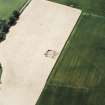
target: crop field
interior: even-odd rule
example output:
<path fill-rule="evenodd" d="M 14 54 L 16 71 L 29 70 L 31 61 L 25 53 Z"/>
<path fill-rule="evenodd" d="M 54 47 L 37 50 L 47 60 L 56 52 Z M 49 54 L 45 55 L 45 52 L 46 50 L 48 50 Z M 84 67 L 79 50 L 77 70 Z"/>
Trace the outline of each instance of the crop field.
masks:
<path fill-rule="evenodd" d="M 79 24 L 75 27 L 76 31 L 73 31 L 70 38 L 67 43 L 63 51 L 62 55 L 63 57 L 58 60 L 57 64 L 54 69 L 55 69 L 50 78 L 49 83 L 55 84 L 56 83 L 59 85 L 68 85 L 74 87 L 78 87 L 78 88 L 82 87 L 87 88 L 93 88 L 99 86 L 97 87 L 101 86 L 97 83 L 100 83 L 103 78 L 105 81 L 105 74 L 104 76 L 105 70 L 105 64 L 104 66 L 105 58 L 105 28 L 105 18 L 101 17 L 103 18 L 100 17 L 100 19 L 94 16 L 87 15 L 83 15 L 80 17 Z M 103 84 L 104 86 L 104 83 Z"/>
<path fill-rule="evenodd" d="M 78 21 L 66 43 L 50 75 L 48 79 L 45 87 L 36 105 L 105 105 L 105 77 L 105 20 L 104 13 L 103 11 L 105 7 L 103 7 L 104 0 L 102 0 L 92 3 L 93 0 L 90 1 L 80 0 L 78 2 L 75 0 L 71 2 L 69 1 L 71 0 L 50 0 L 53 1 L 58 2 L 63 4 L 70 5 L 75 1 L 76 5 L 72 4 L 74 5 L 74 7 L 80 6 L 80 8 L 84 10 L 83 11 Z M 89 8 L 91 12 L 89 12 L 87 8 Z M 92 4 L 93 6 L 94 8 L 92 8 Z M 94 7 L 95 5 L 97 8 Z"/>
<path fill-rule="evenodd" d="M 18 10 L 22 8 L 22 6 L 29 0 L 0 0 L 0 19 L 7 19 L 8 21 L 8 19 L 11 15 L 14 10 Z"/>
<path fill-rule="evenodd" d="M 104 101 L 103 97 L 105 97 L 105 81 L 105 64 L 104 66 L 105 58 L 105 29 L 104 31 L 105 25 L 105 18 L 101 17 L 100 18 L 100 19 L 94 16 L 82 15 L 81 16 L 79 22 L 75 28 L 71 35 L 72 37 L 69 38 L 67 43 L 63 50 L 61 55 L 52 72 L 48 80 L 45 88 L 37 104 L 38 105 L 52 105 L 52 103 L 55 105 L 105 105 L 105 101 Z M 50 99 L 49 100 L 49 101 L 46 100 Z"/>

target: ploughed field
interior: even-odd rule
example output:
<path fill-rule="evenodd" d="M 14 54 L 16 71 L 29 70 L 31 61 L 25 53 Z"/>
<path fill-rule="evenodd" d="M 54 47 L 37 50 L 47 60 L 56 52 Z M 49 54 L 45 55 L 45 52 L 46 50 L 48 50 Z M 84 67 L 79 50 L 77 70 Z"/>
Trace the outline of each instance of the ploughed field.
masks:
<path fill-rule="evenodd" d="M 50 0 L 56 2 L 57 2 L 68 5 L 71 5 L 75 7 L 80 8 L 83 10 L 81 15 L 78 21 L 66 43 L 50 75 L 46 83 L 46 85 L 36 105 L 105 105 L 105 16 L 104 7 L 105 5 L 104 0 L 97 0 L 97 2 L 94 1 L 96 0 L 77 0 L 79 1 L 73 0 Z"/>

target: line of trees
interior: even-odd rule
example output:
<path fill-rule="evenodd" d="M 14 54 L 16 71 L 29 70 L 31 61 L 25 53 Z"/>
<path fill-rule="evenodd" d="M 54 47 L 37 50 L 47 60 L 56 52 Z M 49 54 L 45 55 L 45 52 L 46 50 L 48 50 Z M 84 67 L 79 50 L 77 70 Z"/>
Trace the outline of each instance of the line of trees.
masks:
<path fill-rule="evenodd" d="M 19 19 L 20 14 L 19 11 L 15 11 L 17 10 L 13 11 L 12 15 L 10 16 L 8 22 L 5 20 L 0 20 L 0 42 L 6 39 L 6 35 L 9 31 L 10 27 L 16 24 L 18 19 Z"/>

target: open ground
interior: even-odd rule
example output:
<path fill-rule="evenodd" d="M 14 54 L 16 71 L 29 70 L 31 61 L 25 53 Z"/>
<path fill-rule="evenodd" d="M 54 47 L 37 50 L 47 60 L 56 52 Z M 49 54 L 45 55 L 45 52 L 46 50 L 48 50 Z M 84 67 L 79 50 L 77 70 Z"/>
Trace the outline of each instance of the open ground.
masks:
<path fill-rule="evenodd" d="M 0 93 L 0 105 L 34 105 L 41 94 L 42 91 L 45 85 L 47 79 L 59 55 L 63 47 L 74 27 L 81 13 L 81 11 L 73 8 L 61 5 L 56 3 L 52 3 L 48 1 L 39 0 L 32 0 L 32 1 L 22 14 L 19 21 L 16 26 L 12 27 L 9 34 L 8 33 L 7 40 L 6 40 L 0 44 L 0 60 L 2 61 L 3 69 L 2 79 L 2 83 L 0 87 L 1 88 Z M 58 54 L 55 59 L 47 58 L 46 58 L 44 54 L 48 49 L 56 51 Z"/>

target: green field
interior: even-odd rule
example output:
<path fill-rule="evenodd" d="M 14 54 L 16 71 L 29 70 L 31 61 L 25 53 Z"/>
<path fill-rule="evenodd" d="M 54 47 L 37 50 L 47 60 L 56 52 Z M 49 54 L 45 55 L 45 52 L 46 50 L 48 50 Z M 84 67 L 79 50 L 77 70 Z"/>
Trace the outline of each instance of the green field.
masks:
<path fill-rule="evenodd" d="M 79 23 L 80 24 L 76 25 L 75 29 L 72 33 L 71 36 L 68 41 L 70 43 L 67 43 L 61 55 L 62 56 L 56 64 L 51 76 L 50 75 L 49 82 L 50 84 L 65 85 L 75 87 L 81 88 L 80 87 L 92 88 L 96 87 L 95 88 L 100 86 L 99 84 L 102 80 L 103 79 L 105 80 L 105 40 L 105 18 L 101 17 L 100 18 L 95 16 L 86 15 L 82 14 L 80 18 Z M 101 86 L 101 87 L 105 85 L 105 83 L 104 82 Z"/>
<path fill-rule="evenodd" d="M 51 0 L 54 1 L 59 2 L 68 5 L 72 5 L 72 2 L 75 2 L 75 4 L 73 3 L 74 7 L 78 7 L 82 9 L 83 11 L 75 27 L 65 45 L 49 77 L 46 83 L 46 85 L 36 105 L 105 105 L 105 20 L 104 13 L 103 11 L 105 7 L 103 7 L 104 0 L 99 0 L 96 2 L 92 2 L 95 0 L 86 0 L 77 0 L 79 1 L 73 0 L 75 1 L 70 2 L 70 0 Z M 95 9 L 94 5 L 98 7 L 95 11 Z M 90 11 L 88 11 L 88 8 L 90 8 Z M 94 8 L 92 8 L 92 4 L 93 6 Z"/>
<path fill-rule="evenodd" d="M 18 10 L 22 8 L 22 6 L 29 0 L 0 0 L 0 19 L 8 19 L 11 15 L 14 10 Z"/>
<path fill-rule="evenodd" d="M 31 0 L 0 0 L 0 42 L 5 40 L 6 36 L 6 35 L 9 31 L 10 27 L 16 24 L 17 20 L 18 20 L 20 15 L 25 8 Z"/>

